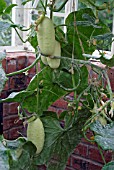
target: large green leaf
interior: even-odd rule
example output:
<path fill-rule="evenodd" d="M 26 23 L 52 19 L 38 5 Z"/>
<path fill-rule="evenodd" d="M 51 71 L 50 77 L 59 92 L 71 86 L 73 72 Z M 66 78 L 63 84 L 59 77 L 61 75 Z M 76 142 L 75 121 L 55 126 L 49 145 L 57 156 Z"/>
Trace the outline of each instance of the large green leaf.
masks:
<path fill-rule="evenodd" d="M 28 40 L 29 42 L 36 51 L 38 50 L 38 44 L 37 37 L 37 33 L 34 28 L 35 27 L 31 27 L 31 30 L 28 36 Z"/>
<path fill-rule="evenodd" d="M 0 93 L 2 91 L 7 80 L 8 80 L 4 71 L 2 67 L 2 64 L 0 64 Z"/>
<path fill-rule="evenodd" d="M 10 5 L 5 9 L 4 14 L 10 14 L 12 10 L 13 7 L 17 6 L 17 4 L 12 4 Z"/>
<path fill-rule="evenodd" d="M 0 16 L 2 14 L 4 9 L 5 9 L 6 5 L 6 4 L 5 0 L 0 0 Z"/>
<path fill-rule="evenodd" d="M 21 102 L 27 97 L 33 94 L 34 92 L 35 91 L 30 91 L 22 90 L 24 91 L 17 92 L 13 92 L 6 98 L 1 100 L 1 102 Z"/>
<path fill-rule="evenodd" d="M 78 143 L 79 143 L 82 137 L 82 128 L 85 121 L 88 117 L 89 115 L 87 109 L 86 112 L 84 111 L 78 116 L 74 122 L 73 121 L 73 115 L 70 122 L 64 123 L 66 124 L 63 129 L 59 121 L 55 118 L 50 116 L 46 116 L 43 118 L 42 119 L 44 125 L 45 131 L 45 135 L 46 135 L 45 139 L 44 148 L 40 155 L 36 158 L 36 164 L 46 164 L 48 168 L 48 170 L 59 170 L 57 169 L 63 170 L 65 169 L 66 163 L 69 156 L 73 151 Z M 67 115 L 67 119 L 65 120 L 68 120 L 71 115 L 70 116 L 68 112 Z M 55 159 L 55 161 L 50 161 L 53 159 Z"/>
<path fill-rule="evenodd" d="M 3 170 L 9 170 L 8 157 L 8 152 L 6 148 L 5 148 L 1 142 L 0 143 L 0 168 Z"/>
<path fill-rule="evenodd" d="M 114 65 L 114 54 L 111 59 L 105 59 L 102 55 L 100 59 L 101 63 L 102 63 L 110 67 L 113 67 Z"/>
<path fill-rule="evenodd" d="M 108 124 L 106 126 L 102 126 L 99 121 L 98 121 L 94 123 L 90 126 L 91 130 L 95 132 L 95 141 L 101 146 L 103 150 L 113 150 L 114 152 L 114 123 Z"/>
<path fill-rule="evenodd" d="M 11 153 L 12 158 L 10 158 L 10 164 L 9 162 L 10 166 L 10 170 L 18 170 L 16 169 L 20 170 L 24 169 L 28 170 L 32 170 L 32 169 L 36 170 L 36 168 L 33 163 L 33 156 L 34 156 L 36 151 L 36 147 L 31 143 L 33 142 L 28 141 L 27 142 L 23 144 L 23 145 L 17 148 L 17 153 L 15 154 L 14 152 L 10 151 Z"/>
<path fill-rule="evenodd" d="M 29 170 L 36 170 L 36 166 L 33 163 L 33 156 L 34 156 L 36 152 L 36 148 L 34 144 L 32 142 L 28 141 L 26 141 L 26 139 L 22 137 L 17 138 L 19 139 L 13 140 L 5 140 L 5 138 L 1 144 L 0 142 L 0 167 L 4 170 L 20 170 L 24 169 Z"/>
<path fill-rule="evenodd" d="M 38 75 L 39 86 L 40 90 L 39 97 L 39 107 L 40 107 L 39 109 L 40 113 L 41 113 L 46 110 L 47 110 L 50 105 L 55 101 L 65 94 L 67 93 L 62 89 L 57 86 L 53 81 L 53 72 L 51 68 L 47 67 L 43 69 Z M 32 95 L 28 97 L 24 100 L 22 104 L 24 108 L 25 108 L 29 111 L 32 112 L 36 112 L 37 108 L 37 92 L 35 92 L 35 95 Z M 27 91 L 34 90 L 36 90 L 38 85 L 37 80 L 37 75 L 35 75 L 28 86 Z M 29 104 L 30 102 L 31 104 L 31 105 Z"/>
<path fill-rule="evenodd" d="M 62 59 L 61 58 L 61 63 L 62 63 L 60 67 L 61 70 L 56 71 L 53 73 L 54 79 L 53 77 L 53 82 L 60 86 L 61 87 L 63 86 L 66 91 L 70 89 L 72 92 L 73 87 L 72 76 L 72 74 L 68 71 L 71 70 L 71 62 L 70 60 L 66 58 L 66 60 Z M 74 64 L 74 75 L 75 83 L 75 87 L 78 87 L 74 90 L 76 90 L 78 94 L 84 90 L 88 85 L 88 71 L 86 66 L 84 66 L 80 67 L 80 66 L 76 64 L 75 66 Z"/>
<path fill-rule="evenodd" d="M 33 1 L 31 0 L 24 0 L 22 3 L 22 5 L 24 5 L 28 2 Z"/>
<path fill-rule="evenodd" d="M 103 166 L 102 170 L 114 170 L 114 161 L 112 161 Z"/>
<path fill-rule="evenodd" d="M 14 151 L 16 155 L 16 149 L 21 146 L 22 146 L 22 144 L 26 141 L 24 139 L 20 138 L 18 138 L 18 139 L 10 141 L 11 140 L 5 140 L 5 139 L 1 142 L 0 143 L 0 168 L 3 170 L 9 170 L 10 166 L 9 165 L 11 153 L 10 154 L 10 148 L 13 152 L 12 153 L 13 155 L 12 156 L 14 157 Z"/>
<path fill-rule="evenodd" d="M 6 53 L 4 52 L 0 52 L 0 64 L 2 60 L 6 57 Z"/>
<path fill-rule="evenodd" d="M 74 54 L 75 58 L 84 59 L 84 56 L 83 58 L 82 53 L 88 53 L 90 54 L 95 50 L 96 46 L 93 46 L 95 45 L 89 43 L 92 36 L 100 35 L 111 31 L 109 29 L 106 25 L 99 21 L 98 25 L 97 23 L 96 25 L 96 19 L 94 14 L 91 8 L 85 8 L 80 10 L 79 11 L 70 13 L 66 19 L 67 29 L 67 39 L 70 46 L 71 44 L 72 50 L 70 51 L 74 51 Z"/>

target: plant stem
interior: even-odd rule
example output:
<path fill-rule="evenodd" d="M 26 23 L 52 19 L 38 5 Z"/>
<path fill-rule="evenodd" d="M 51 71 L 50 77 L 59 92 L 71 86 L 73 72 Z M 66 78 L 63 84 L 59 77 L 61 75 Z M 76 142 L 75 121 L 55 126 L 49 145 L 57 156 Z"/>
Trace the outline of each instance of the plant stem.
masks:
<path fill-rule="evenodd" d="M 38 63 L 36 63 L 36 67 L 37 81 L 37 105 L 36 112 L 39 116 L 39 110 L 40 112 L 39 107 L 40 109 L 39 104 L 39 91 L 40 93 L 39 84 L 39 76 L 38 67 Z M 36 53 L 36 55 L 36 60 L 38 57 Z"/>
<path fill-rule="evenodd" d="M 45 12 L 46 14 L 47 3 L 48 5 L 48 0 L 45 0 Z"/>
<path fill-rule="evenodd" d="M 77 87 L 76 86 L 75 78 L 74 74 L 75 70 L 74 71 L 74 66 L 73 61 L 72 63 L 71 70 L 72 78 L 72 80 L 73 88 Z M 73 37 L 73 44 L 72 55 L 72 62 L 73 60 L 74 60 L 74 56 L 75 44 L 75 29 L 74 29 Z M 77 94 L 75 89 L 74 94 L 74 100 L 76 104 L 76 102 Z M 75 23 L 77 22 L 76 21 L 76 17 L 74 13 L 74 23 Z M 75 24 L 74 25 L 74 27 L 75 28 Z"/>
<path fill-rule="evenodd" d="M 53 6 L 50 7 L 50 10 L 54 12 L 59 12 L 65 5 L 68 1 L 69 0 L 65 0 L 61 6 L 57 9 L 53 8 Z"/>
<path fill-rule="evenodd" d="M 18 71 L 7 74 L 6 75 L 7 77 L 12 76 L 19 74 L 20 74 L 27 71 L 33 67 L 38 61 L 40 58 L 40 54 L 31 65 L 25 68 Z"/>
<path fill-rule="evenodd" d="M 99 145 L 97 143 L 99 151 L 101 155 L 102 159 L 104 163 L 105 165 L 106 163 L 106 162 L 103 154 L 101 149 Z"/>
<path fill-rule="evenodd" d="M 44 6 L 44 2 L 43 4 L 42 0 L 40 0 L 40 2 L 42 6 L 43 7 L 45 12 L 46 12 L 46 6 Z"/>
<path fill-rule="evenodd" d="M 110 100 L 113 100 L 113 95 L 110 82 L 109 78 L 105 70 L 103 70 L 103 72 L 105 76 L 107 81 L 108 89 L 110 97 Z"/>
<path fill-rule="evenodd" d="M 93 143 L 91 142 L 95 142 L 95 140 L 92 140 L 88 139 L 88 138 L 85 133 L 85 130 L 83 133 L 84 137 L 87 141 Z"/>
<path fill-rule="evenodd" d="M 15 30 L 20 39 L 23 43 L 25 43 L 29 40 L 27 39 L 24 41 L 15 27 L 14 28 Z M 9 20 L 13 25 L 14 23 L 8 15 L 8 17 Z M 22 31 L 22 30 L 21 29 L 21 31 Z"/>

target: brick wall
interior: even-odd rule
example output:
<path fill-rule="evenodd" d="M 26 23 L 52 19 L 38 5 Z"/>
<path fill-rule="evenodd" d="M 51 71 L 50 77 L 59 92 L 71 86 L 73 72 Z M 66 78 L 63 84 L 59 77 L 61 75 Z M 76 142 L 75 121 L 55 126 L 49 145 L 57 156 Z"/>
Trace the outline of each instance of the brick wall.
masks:
<path fill-rule="evenodd" d="M 89 143 L 83 138 L 80 143 L 75 149 L 73 153 L 69 158 L 67 163 L 66 170 L 101 170 L 103 163 L 101 156 L 98 149 L 96 145 L 92 143 Z M 26 133 L 26 129 L 23 126 L 22 121 L 19 121 L 18 118 L 17 109 L 18 103 L 14 102 L 12 103 L 2 103 L 4 104 L 0 106 L 0 113 L 1 123 L 2 121 L 2 114 L 3 116 L 3 134 L 6 139 L 14 139 Z M 5 71 L 7 73 L 22 69 L 29 65 L 33 62 L 35 58 L 34 54 L 30 53 L 7 53 L 7 58 L 3 60 L 2 64 Z M 31 68 L 28 75 L 23 74 L 17 75 L 10 77 L 5 86 L 4 90 L 0 93 L 0 98 L 4 98 L 8 96 L 12 91 L 17 91 L 25 89 L 28 84 L 35 73 L 35 67 Z M 51 111 L 56 111 L 58 115 L 59 114 L 63 111 L 67 109 L 67 102 L 62 99 L 60 99 L 52 104 L 52 106 L 48 109 Z M 111 85 L 113 90 L 114 90 L 114 69 L 110 69 L 109 72 L 109 77 L 111 81 Z M 107 151 L 108 152 L 104 152 L 104 156 L 105 156 L 107 162 L 111 160 L 111 152 Z M 46 169 L 44 165 L 38 168 L 44 170 Z M 70 94 L 69 98 L 72 98 L 74 94 Z M 92 136 L 91 132 L 88 132 L 88 136 Z M 1 130 L 2 128 L 2 122 L 1 124 Z"/>

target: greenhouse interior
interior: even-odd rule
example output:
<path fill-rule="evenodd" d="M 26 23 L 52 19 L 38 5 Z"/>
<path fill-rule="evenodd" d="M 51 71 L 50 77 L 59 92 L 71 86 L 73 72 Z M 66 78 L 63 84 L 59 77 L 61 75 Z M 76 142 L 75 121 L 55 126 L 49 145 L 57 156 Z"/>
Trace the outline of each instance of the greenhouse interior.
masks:
<path fill-rule="evenodd" d="M 0 170 L 114 170 L 114 0 L 0 0 Z"/>

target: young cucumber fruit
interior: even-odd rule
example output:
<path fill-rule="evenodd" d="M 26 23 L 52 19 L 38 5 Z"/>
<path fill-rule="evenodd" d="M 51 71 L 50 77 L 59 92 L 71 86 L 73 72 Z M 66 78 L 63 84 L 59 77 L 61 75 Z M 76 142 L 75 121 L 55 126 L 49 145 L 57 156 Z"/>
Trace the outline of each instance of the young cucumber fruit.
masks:
<path fill-rule="evenodd" d="M 48 65 L 47 58 L 46 57 L 41 55 L 41 61 L 44 63 L 42 64 Z"/>
<path fill-rule="evenodd" d="M 54 69 L 58 68 L 60 65 L 60 59 L 55 58 L 47 57 L 47 61 L 49 66 Z M 53 56 L 61 56 L 61 47 L 59 42 L 55 40 L 55 46 L 54 51 L 52 55 Z"/>
<path fill-rule="evenodd" d="M 27 131 L 27 139 L 33 143 L 36 147 L 37 149 L 36 154 L 39 154 L 42 150 L 43 149 L 45 136 L 44 129 L 43 125 L 40 119 L 38 118 L 34 120 L 29 122 L 28 124 Z"/>
<path fill-rule="evenodd" d="M 52 21 L 52 20 L 47 17 L 44 17 L 43 21 L 38 25 L 38 29 L 37 34 L 38 44 L 42 54 L 47 55 L 52 55 L 54 51 L 55 43 L 55 32 L 54 25 Z"/>

